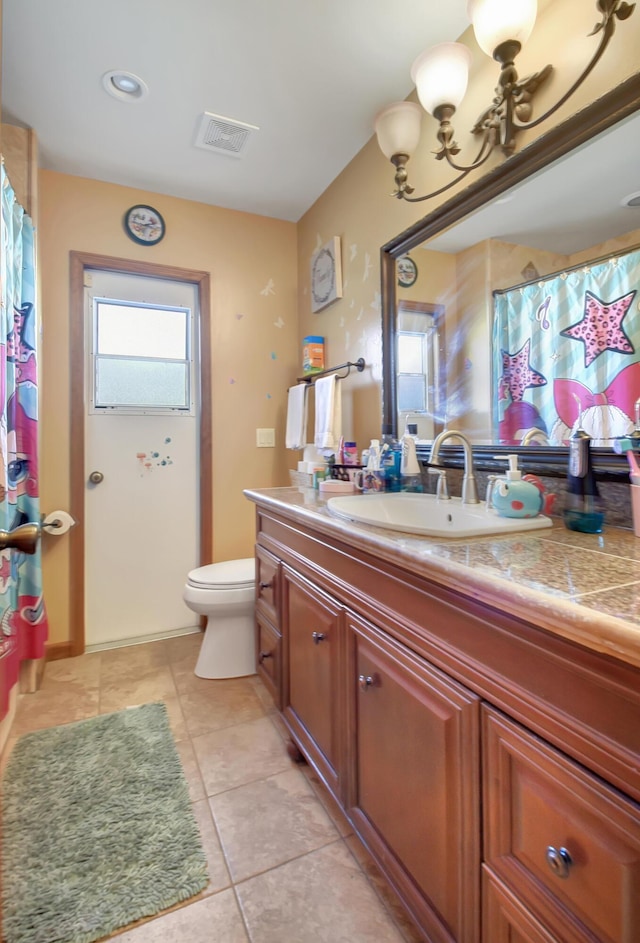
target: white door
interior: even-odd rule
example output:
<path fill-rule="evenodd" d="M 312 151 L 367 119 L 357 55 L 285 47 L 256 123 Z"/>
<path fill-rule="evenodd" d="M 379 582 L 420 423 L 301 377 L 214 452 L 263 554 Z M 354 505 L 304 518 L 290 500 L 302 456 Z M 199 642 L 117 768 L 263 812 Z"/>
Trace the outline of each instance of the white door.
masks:
<path fill-rule="evenodd" d="M 198 562 L 198 425 L 196 396 L 197 334 L 197 294 L 195 285 L 168 280 L 93 270 L 85 272 L 85 289 L 88 347 L 86 361 L 85 574 L 86 640 L 87 648 L 164 635 L 194 625 L 195 617 L 181 599 L 186 575 Z"/>

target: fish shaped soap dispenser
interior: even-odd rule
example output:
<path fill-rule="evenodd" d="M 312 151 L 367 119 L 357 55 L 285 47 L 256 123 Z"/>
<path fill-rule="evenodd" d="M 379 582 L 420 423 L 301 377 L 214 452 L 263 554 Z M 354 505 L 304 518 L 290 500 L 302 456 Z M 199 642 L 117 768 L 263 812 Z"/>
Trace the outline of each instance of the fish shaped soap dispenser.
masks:
<path fill-rule="evenodd" d="M 505 476 L 494 479 L 491 494 L 492 504 L 499 516 L 510 518 L 529 518 L 536 517 L 541 513 L 550 514 L 555 498 L 555 494 L 547 493 L 543 484 L 537 476 L 529 474 L 523 476 L 518 468 L 518 454 L 512 454 L 505 457 L 510 466 Z M 497 460 L 503 461 L 505 456 L 493 456 Z"/>

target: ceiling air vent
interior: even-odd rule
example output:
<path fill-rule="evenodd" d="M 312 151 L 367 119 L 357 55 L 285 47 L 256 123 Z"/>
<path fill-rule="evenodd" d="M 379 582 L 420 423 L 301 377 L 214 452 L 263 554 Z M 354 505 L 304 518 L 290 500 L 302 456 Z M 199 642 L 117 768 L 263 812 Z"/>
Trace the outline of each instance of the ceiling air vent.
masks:
<path fill-rule="evenodd" d="M 242 157 L 246 150 L 251 133 L 260 129 L 256 126 L 241 122 L 218 115 L 206 112 L 200 118 L 195 141 L 197 147 L 234 157 Z"/>

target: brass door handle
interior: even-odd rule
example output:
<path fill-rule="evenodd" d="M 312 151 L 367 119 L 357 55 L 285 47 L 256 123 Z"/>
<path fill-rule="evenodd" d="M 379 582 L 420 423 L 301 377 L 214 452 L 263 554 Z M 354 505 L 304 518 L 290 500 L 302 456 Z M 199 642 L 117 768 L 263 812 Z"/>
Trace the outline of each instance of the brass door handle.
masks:
<path fill-rule="evenodd" d="M 36 551 L 37 543 L 41 533 L 40 525 L 33 523 L 26 523 L 10 531 L 0 530 L 0 550 L 9 549 L 14 549 L 27 554 L 34 554 Z"/>
<path fill-rule="evenodd" d="M 104 479 L 104 474 L 97 470 L 90 473 L 89 478 L 90 483 L 97 484 L 101 483 Z"/>

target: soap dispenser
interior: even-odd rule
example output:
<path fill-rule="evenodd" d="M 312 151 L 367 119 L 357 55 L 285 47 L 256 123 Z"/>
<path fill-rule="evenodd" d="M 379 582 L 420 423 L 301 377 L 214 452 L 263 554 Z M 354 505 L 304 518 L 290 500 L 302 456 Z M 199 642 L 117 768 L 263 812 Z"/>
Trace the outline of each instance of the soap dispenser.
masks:
<path fill-rule="evenodd" d="M 401 491 L 419 492 L 423 492 L 422 480 L 419 462 L 417 458 L 415 438 L 410 434 L 404 434 L 401 440 L 401 464 L 400 468 L 401 478 Z"/>
<path fill-rule="evenodd" d="M 509 466 L 505 476 L 497 477 L 493 482 L 491 497 L 493 505 L 499 516 L 510 518 L 529 518 L 538 516 L 541 512 L 550 513 L 556 494 L 548 494 L 539 478 L 529 474 L 523 477 L 518 467 L 518 454 L 511 454 L 506 456 Z M 494 456 L 496 460 L 503 461 L 505 456 Z"/>

